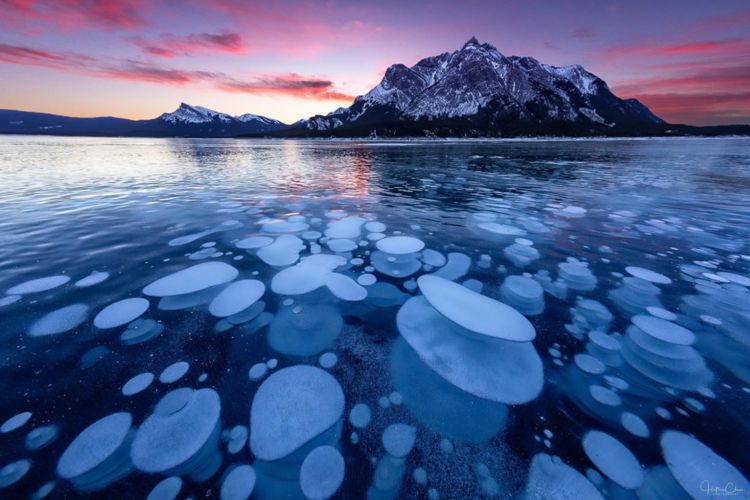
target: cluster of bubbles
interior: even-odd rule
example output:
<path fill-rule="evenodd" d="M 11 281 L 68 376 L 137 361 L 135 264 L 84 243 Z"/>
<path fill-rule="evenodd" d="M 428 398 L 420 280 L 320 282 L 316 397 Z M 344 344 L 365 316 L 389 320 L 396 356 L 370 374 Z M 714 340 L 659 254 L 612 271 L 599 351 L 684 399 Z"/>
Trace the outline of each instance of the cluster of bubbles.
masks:
<path fill-rule="evenodd" d="M 407 472 L 430 449 L 426 433 L 439 435 L 442 453 L 453 453 L 454 443 L 473 445 L 500 439 L 510 420 L 529 413 L 524 407 L 541 403 L 547 375 L 579 412 L 597 423 L 578 436 L 578 459 L 585 457 L 592 466 L 583 472 L 551 453 L 553 433 L 545 428 L 544 450 L 534 448 L 521 498 L 677 498 L 704 494 L 696 477 L 746 490 L 750 487 L 740 471 L 693 435 L 668 428 L 676 410 L 703 412 L 716 377 L 704 355 L 749 384 L 747 350 L 750 346 L 749 277 L 722 269 L 719 258 L 680 266 L 680 278 L 694 287 L 696 294 L 683 296 L 677 313 L 664 308 L 661 287 L 674 285 L 670 277 L 644 267 L 626 266 L 606 295 L 619 316 L 589 294 L 610 282 L 595 274 L 592 259 L 569 257 L 551 269 L 524 270 L 542 258 L 535 245 L 554 231 L 542 219 L 505 210 L 469 214 L 465 224 L 472 235 L 492 245 L 519 273 L 510 275 L 502 264 L 496 268 L 496 283 L 467 277 L 474 267 L 478 276 L 492 275 L 492 257 L 431 248 L 418 235 L 392 231 L 374 216 L 327 209 L 316 216 L 304 212 L 256 220 L 257 231 L 232 240 L 231 251 L 209 241 L 184 256 L 191 262 L 153 280 L 141 290 L 96 310 L 84 303 L 68 303 L 33 320 L 25 331 L 29 339 L 41 343 L 91 324 L 97 333 L 118 332 L 122 346 L 147 345 L 170 331 L 156 313 L 192 309 L 211 318 L 215 335 L 233 332 L 252 337 L 263 330 L 268 347 L 282 359 L 256 360 L 246 368 L 252 394 L 231 394 L 232 400 L 247 400 L 249 418 L 243 424 L 224 427 L 228 395 L 207 383 L 207 374 L 190 380 L 191 363 L 180 359 L 156 371 L 132 374 L 121 384 L 121 397 L 154 398 L 146 414 L 122 410 L 100 417 L 69 440 L 56 463 L 55 476 L 80 493 L 100 491 L 136 472 L 160 478 L 148 498 L 176 498 L 188 483 L 203 484 L 217 478 L 220 498 L 328 498 L 342 492 L 349 464 L 342 453 L 344 428 L 350 427 L 348 447 L 366 441 L 359 452 L 368 454 L 372 470 L 365 496 L 374 499 L 396 498 L 409 478 L 432 500 L 440 497 L 438 474 L 422 463 Z M 346 335 L 363 334 L 361 329 L 348 330 L 347 316 L 377 320 L 378 312 L 394 308 L 396 337 L 384 347 L 393 392 L 379 401 L 375 412 L 365 401 L 346 401 L 352 377 L 335 351 Z M 111 278 L 106 271 L 94 271 L 74 282 L 66 274 L 38 278 L 9 287 L 0 307 L 66 286 L 90 288 Z M 538 333 L 537 323 L 550 304 L 568 306 L 570 319 L 548 352 L 555 358 L 554 376 L 547 373 L 536 346 L 552 344 Z M 646 234 L 674 233 L 681 220 L 648 220 L 638 225 L 636 214 L 620 210 L 609 218 Z M 207 229 L 169 240 L 169 247 L 183 247 L 206 237 L 246 230 L 244 222 L 229 220 Z M 31 453 L 52 444 L 61 434 L 57 424 L 44 423 L 26 432 L 25 449 Z M 644 465 L 629 444 L 658 434 L 663 463 Z M 0 467 L 0 489 L 21 481 L 33 466 L 32 459 L 19 458 Z M 545 209 L 561 228 L 587 215 L 586 208 L 550 203 Z M 484 463 L 473 467 L 484 495 L 496 495 L 500 487 Z M 9 416 L 0 427 L 2 435 L 17 432 L 35 418 L 31 411 Z M 261 214 L 268 206 L 249 208 L 233 202 L 221 205 L 221 213 Z M 38 487 L 35 498 L 47 496 L 57 487 L 53 480 Z M 86 353 L 93 363 L 107 352 L 95 348 Z M 152 397 L 156 386 L 168 389 L 157 399 Z M 404 409 L 394 416 L 384 410 L 392 406 Z M 727 244 L 711 239 L 714 248 Z"/>

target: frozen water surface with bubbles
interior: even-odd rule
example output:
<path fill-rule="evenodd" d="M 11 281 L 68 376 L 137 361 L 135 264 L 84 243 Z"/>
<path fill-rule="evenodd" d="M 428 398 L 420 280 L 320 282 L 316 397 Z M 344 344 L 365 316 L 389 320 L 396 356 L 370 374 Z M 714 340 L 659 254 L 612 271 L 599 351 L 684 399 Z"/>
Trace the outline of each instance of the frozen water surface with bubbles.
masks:
<path fill-rule="evenodd" d="M 274 141 L 56 138 L 4 136 L 0 146 L 0 498 L 370 498 L 671 499 L 750 494 L 750 139 L 721 139 L 449 141 Z"/>

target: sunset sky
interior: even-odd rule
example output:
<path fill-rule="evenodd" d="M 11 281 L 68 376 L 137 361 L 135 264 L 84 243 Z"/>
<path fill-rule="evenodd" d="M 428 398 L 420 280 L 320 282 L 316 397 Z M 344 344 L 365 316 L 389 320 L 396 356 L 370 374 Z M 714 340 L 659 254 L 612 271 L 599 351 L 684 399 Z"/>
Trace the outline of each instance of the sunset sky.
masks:
<path fill-rule="evenodd" d="M 79 116 L 115 116 L 149 119 L 176 108 L 182 100 L 232 114 L 251 112 L 290 122 L 345 105 L 377 84 L 388 65 L 395 63 L 413 64 L 424 57 L 458 49 L 471 35 L 494 45 L 505 55 L 528 55 L 557 66 L 579 63 L 605 80 L 619 97 L 637 97 L 667 121 L 702 125 L 750 122 L 750 3 L 746 0 L 512 1 L 507 0 L 335 2 L 208 0 L 132 0 L 110 1 L 82 0 L 0 0 L 0 107 Z"/>

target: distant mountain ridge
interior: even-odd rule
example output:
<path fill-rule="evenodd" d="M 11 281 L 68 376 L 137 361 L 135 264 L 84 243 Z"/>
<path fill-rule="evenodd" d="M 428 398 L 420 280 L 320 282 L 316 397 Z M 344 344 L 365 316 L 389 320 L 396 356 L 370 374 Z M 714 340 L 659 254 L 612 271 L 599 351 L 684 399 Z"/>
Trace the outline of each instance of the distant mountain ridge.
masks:
<path fill-rule="evenodd" d="M 81 118 L 0 109 L 0 133 L 64 135 L 184 137 L 489 137 L 548 136 L 668 136 L 691 135 L 750 135 L 750 125 L 735 125 L 704 127 L 669 124 L 636 99 L 623 99 L 612 93 L 605 81 L 578 65 L 558 67 L 542 63 L 531 57 L 505 56 L 493 46 L 471 37 L 460 49 L 423 59 L 411 67 L 400 64 L 390 66 L 379 84 L 364 95 L 356 97 L 351 105 L 287 125 L 277 120 L 249 113 L 234 116 L 202 107 L 183 103 L 174 111 L 150 120 L 129 120 L 111 117 Z"/>
<path fill-rule="evenodd" d="M 605 82 L 579 65 L 560 67 L 543 64 L 531 57 L 504 56 L 493 46 L 471 37 L 459 50 L 423 59 L 412 67 L 396 64 L 388 68 L 381 82 L 366 94 L 355 99 L 352 105 L 324 116 L 318 115 L 293 125 L 301 135 L 316 135 L 322 132 L 358 135 L 369 128 L 369 135 L 411 135 L 419 128 L 422 135 L 495 136 L 527 134 L 534 135 L 589 135 L 646 134 L 662 131 L 667 124 L 636 99 L 621 99 L 612 93 Z"/>
<path fill-rule="evenodd" d="M 8 110 L 0 110 L 0 133 L 23 134 L 63 135 L 116 136 L 174 137 L 234 137 L 245 134 L 265 133 L 288 127 L 284 123 L 273 119 L 249 113 L 237 116 L 233 116 L 203 107 L 181 103 L 179 107 L 174 111 L 149 120 L 131 120 L 111 117 L 79 118 L 42 113 Z"/>

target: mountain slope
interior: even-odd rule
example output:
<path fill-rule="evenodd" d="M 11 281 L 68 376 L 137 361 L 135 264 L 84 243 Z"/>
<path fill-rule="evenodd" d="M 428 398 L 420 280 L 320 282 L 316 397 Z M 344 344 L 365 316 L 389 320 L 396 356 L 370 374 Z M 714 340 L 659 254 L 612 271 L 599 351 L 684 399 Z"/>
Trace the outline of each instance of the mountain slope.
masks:
<path fill-rule="evenodd" d="M 316 116 L 298 123 L 284 134 L 297 133 L 304 135 L 367 135 L 372 134 L 401 135 L 449 135 L 494 136 L 528 134 L 601 135 L 638 135 L 662 132 L 667 124 L 636 99 L 620 99 L 611 92 L 605 82 L 579 65 L 556 67 L 541 63 L 530 57 L 506 57 L 490 44 L 481 44 L 473 37 L 459 50 L 423 59 L 410 68 L 400 64 L 389 67 L 380 83 L 365 95 L 357 97 L 349 108 L 341 108 L 325 116 Z"/>
<path fill-rule="evenodd" d="M 240 135 L 270 132 L 287 126 L 276 120 L 252 114 L 246 114 L 235 117 L 206 108 L 183 103 L 173 112 L 163 114 L 157 118 L 149 120 L 131 120 L 111 117 L 79 118 L 42 113 L 8 110 L 0 110 L 0 133 L 15 134 L 71 135 L 112 136 L 181 137 L 234 137 Z"/>

